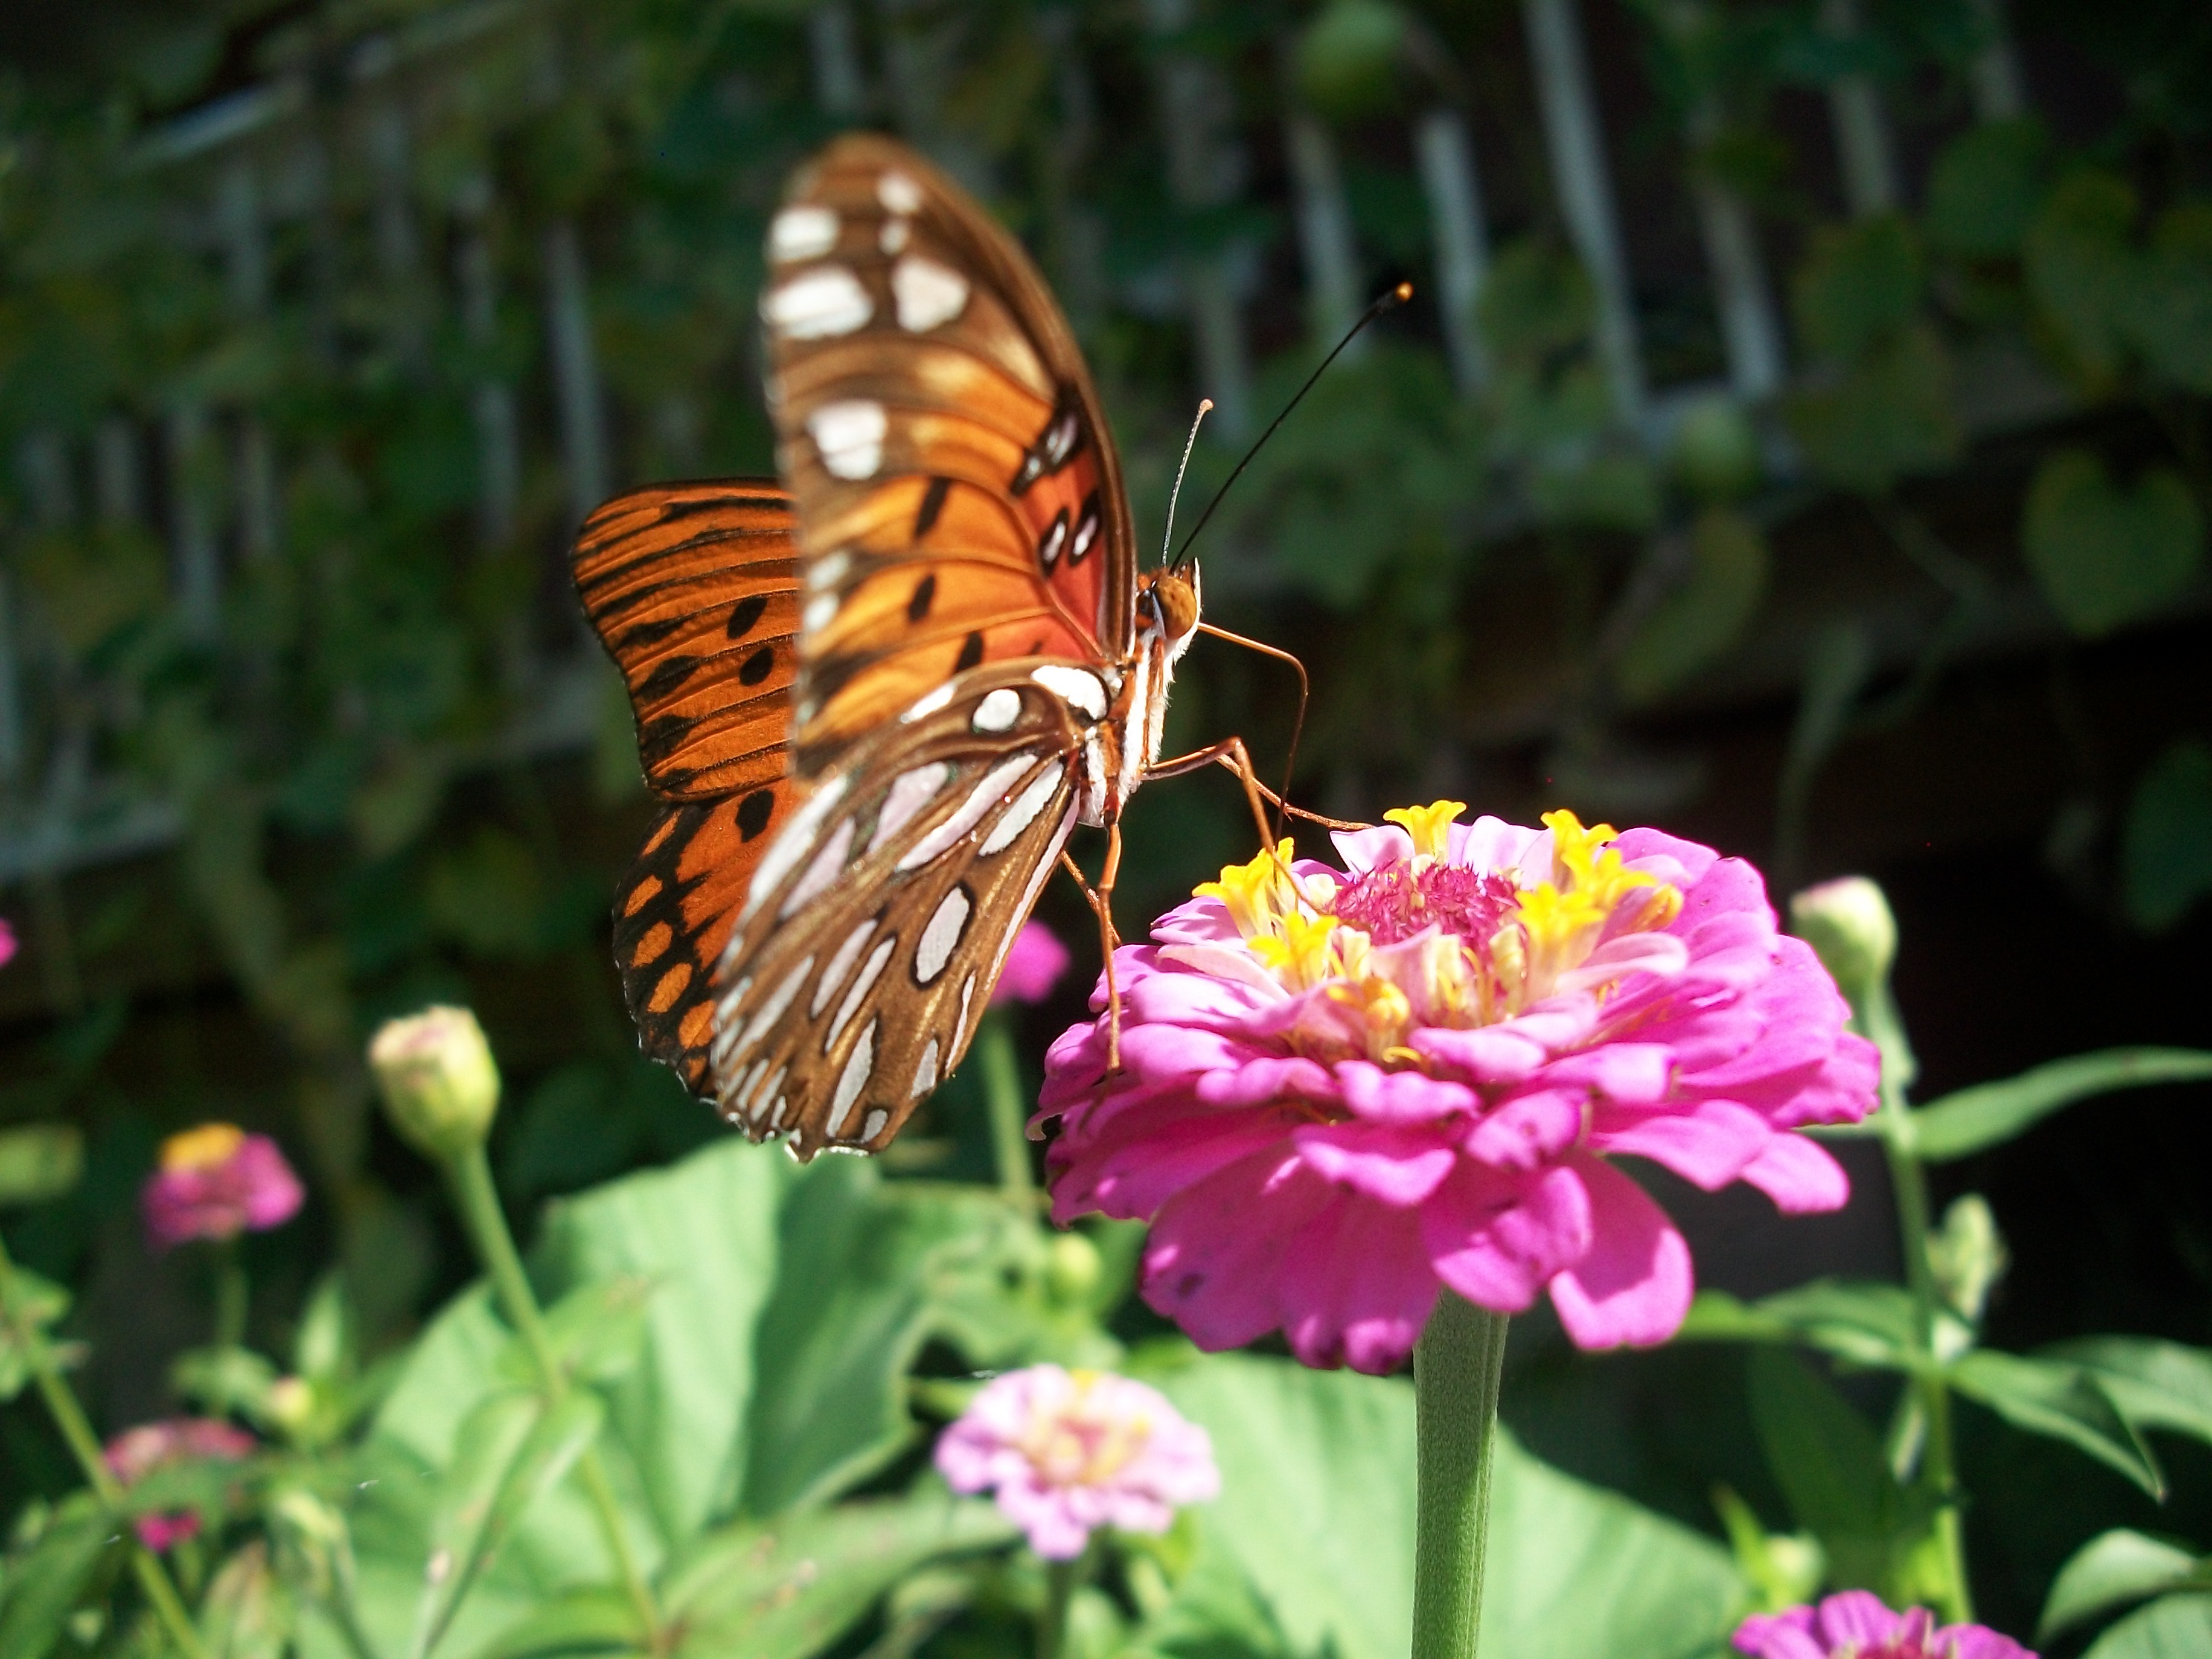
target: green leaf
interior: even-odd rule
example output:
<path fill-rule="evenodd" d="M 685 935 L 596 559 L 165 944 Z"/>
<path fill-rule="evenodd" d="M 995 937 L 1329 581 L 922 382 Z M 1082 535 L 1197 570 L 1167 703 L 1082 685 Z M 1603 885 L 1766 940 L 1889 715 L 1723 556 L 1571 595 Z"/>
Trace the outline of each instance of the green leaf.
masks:
<path fill-rule="evenodd" d="M 2139 296 L 2123 318 L 2127 335 L 2149 376 L 2198 394 L 2212 393 L 2212 206 L 2197 201 L 2177 205 L 2161 216 L 2142 268 Z"/>
<path fill-rule="evenodd" d="M 683 1635 L 677 1653 L 705 1659 L 740 1652 L 748 1659 L 801 1659 L 826 1647 L 902 1579 L 934 1560 L 1010 1542 L 1015 1529 L 991 1504 L 953 1498 L 940 1486 L 899 1499 L 850 1503 L 804 1511 L 769 1524 L 746 1523 L 710 1534 L 674 1566 L 665 1583 L 665 1605 Z"/>
<path fill-rule="evenodd" d="M 74 1126 L 61 1124 L 30 1124 L 0 1131 L 0 1206 L 43 1202 L 73 1191 L 81 1177 L 83 1162 L 82 1136 Z"/>
<path fill-rule="evenodd" d="M 33 1377 L 32 1352 L 14 1333 L 24 1326 L 43 1337 L 68 1311 L 71 1300 L 69 1291 L 63 1286 L 18 1265 L 0 1280 L 0 1295 L 9 1297 L 6 1320 L 0 1320 L 0 1403 L 15 1398 Z"/>
<path fill-rule="evenodd" d="M 1863 361 L 1906 329 L 1917 318 L 1923 287 L 1923 263 L 1910 225 L 1893 214 L 1817 231 L 1808 258 L 1795 281 L 1793 297 L 1798 320 L 1808 344 L 1818 356 L 1844 363 Z"/>
<path fill-rule="evenodd" d="M 1399 1659 L 1410 1639 L 1413 1547 L 1413 1398 L 1405 1382 L 1310 1370 L 1284 1361 L 1230 1354 L 1200 1359 L 1150 1376 L 1187 1415 L 1209 1430 L 1223 1477 L 1222 1498 L 1201 1513 L 1202 1550 L 1225 1553 L 1264 1599 L 1294 1652 L 1312 1653 L 1330 1644 L 1342 1659 Z M 1482 1647 L 1518 1659 L 1682 1659 L 1710 1651 L 1723 1638 L 1746 1589 L 1719 1546 L 1620 1498 L 1548 1469 L 1502 1431 L 1496 1458 Z M 1590 1595 L 1588 1585 L 1601 1577 L 1607 1594 Z"/>
<path fill-rule="evenodd" d="M 1894 1370 L 1911 1370 L 1915 1363 L 1917 1316 L 1910 1293 L 1902 1287 L 1881 1282 L 1820 1279 L 1762 1299 L 1750 1309 L 1730 1311 L 1717 1304 L 1709 1319 L 1717 1323 L 1736 1322 L 1740 1330 L 1698 1331 L 1697 1335 L 1738 1335 L 1746 1340 L 1776 1340 L 1762 1334 L 1770 1328 L 1854 1364 Z"/>
<path fill-rule="evenodd" d="M 2212 1078 L 2212 1052 L 2173 1048 L 2131 1048 L 2102 1050 L 2042 1065 L 2011 1079 L 1959 1090 L 1912 1112 L 1910 1118 L 1911 1150 L 1924 1161 L 1939 1163 L 1962 1158 L 2006 1142 L 2048 1116 L 2076 1101 L 2124 1089 Z"/>
<path fill-rule="evenodd" d="M 127 1549 L 112 1518 L 86 1493 L 79 1493 L 62 1504 L 34 1545 L 9 1564 L 0 1601 L 0 1659 L 46 1659 L 58 1638 L 65 1620 L 106 1548 Z"/>
<path fill-rule="evenodd" d="M 2130 489 L 2114 483 L 2100 457 L 2071 448 L 2054 453 L 2041 464 L 2027 495 L 2021 532 L 2023 551 L 2044 595 L 2069 629 L 2086 637 L 2098 637 L 2157 612 L 2187 589 L 2201 561 L 2205 534 L 2203 516 L 2185 481 L 2172 468 L 2154 465 L 2142 471 Z"/>
<path fill-rule="evenodd" d="M 2203 1565 L 2193 1552 L 2130 1529 L 2119 1528 L 2106 1532 L 2082 1547 L 2060 1569 L 2051 1586 L 2035 1634 L 2039 1644 L 2106 1614 L 2121 1606 L 2181 1588 L 2212 1588 L 2196 1581 Z"/>
<path fill-rule="evenodd" d="M 572 1590 L 550 1598 L 471 1651 L 467 1659 L 538 1659 L 541 1656 L 635 1651 L 649 1648 L 650 1634 L 641 1624 L 636 1608 L 626 1594 L 612 1589 L 586 1588 Z"/>
<path fill-rule="evenodd" d="M 2113 173 L 2084 165 L 2069 173 L 2052 191 L 2025 238 L 2024 261 L 2027 286 L 2077 371 L 2095 390 L 2105 387 L 2119 372 L 2127 313 L 2140 297 L 2137 259 L 2130 240 L 2138 207 L 2132 186 Z"/>
<path fill-rule="evenodd" d="M 1761 1351 L 1748 1356 L 1747 1380 L 1753 1423 L 1766 1461 L 1799 1526 L 1818 1536 L 1829 1555 L 1837 1583 L 1864 1584 L 1880 1583 L 1890 1563 L 1892 1535 L 1900 1524 L 1904 1500 L 1873 1427 L 1825 1380 L 1795 1352 Z"/>
<path fill-rule="evenodd" d="M 1733 508 L 1710 506 L 1698 515 L 1688 535 L 1689 566 L 1685 580 L 1656 605 L 1637 628 L 1616 664 L 1616 677 L 1624 697 L 1632 704 L 1647 702 L 1680 686 L 1727 655 L 1740 641 L 1763 602 L 1769 579 L 1770 557 L 1764 536 L 1752 521 Z"/>
<path fill-rule="evenodd" d="M 1954 456 L 1960 441 L 1959 420 L 1952 402 L 1953 368 L 1949 352 L 1932 326 L 1915 323 L 1845 368 L 1822 373 L 1787 399 L 1784 414 L 1810 465 L 1823 477 L 1841 486 L 1874 494 L 1886 489 L 1901 477 L 1942 465 Z"/>
<path fill-rule="evenodd" d="M 2187 1595 L 2164 1597 L 2111 1627 L 2084 1655 L 2082 1659 L 2203 1659 L 2212 1651 L 2212 1596 Z"/>
<path fill-rule="evenodd" d="M 2048 137 L 2041 125 L 2030 118 L 1980 124 L 1953 141 L 1938 157 L 1929 176 L 1925 218 L 1929 240 L 1945 251 L 1972 258 L 2000 258 L 2018 253 L 2044 194 Z"/>
<path fill-rule="evenodd" d="M 2081 1366 L 2093 1375 L 2124 1415 L 2136 1426 L 2180 1432 L 2212 1445 L 2212 1351 L 2154 1339 L 2106 1335 L 2064 1342 L 2044 1350 L 2045 1358 Z"/>
<path fill-rule="evenodd" d="M 2155 1498 L 2163 1497 L 2164 1480 L 2148 1447 L 2094 1376 L 2077 1365 L 1978 1348 L 1962 1356 L 1947 1369 L 1947 1380 L 1959 1393 L 1989 1407 L 2017 1428 L 2069 1443 L 2120 1474 Z"/>
<path fill-rule="evenodd" d="M 210 1583 L 199 1609 L 199 1626 L 210 1659 L 283 1659 L 293 1637 L 297 1611 L 292 1597 L 270 1568 L 266 1542 L 255 1539 L 225 1561 Z"/>
<path fill-rule="evenodd" d="M 556 1362 L 565 1376 L 588 1382 L 609 1382 L 629 1370 L 638 1361 L 645 1336 L 645 1310 L 653 1289 L 651 1282 L 635 1274 L 583 1285 L 568 1293 L 544 1316 L 544 1332 Z M 501 1373 L 513 1382 L 528 1384 L 537 1380 L 537 1363 L 527 1345 L 518 1338 L 501 1358 Z"/>
<path fill-rule="evenodd" d="M 2124 907 L 2130 921 L 2147 932 L 2164 932 L 2177 925 L 2199 897 L 2212 890 L 2212 749 L 2197 738 L 2184 738 L 2167 748 L 2146 771 L 2133 793 L 2123 834 L 2122 864 Z"/>
<path fill-rule="evenodd" d="M 933 1325 L 930 1286 L 951 1249 L 981 1247 L 998 1206 L 985 1194 L 916 1182 L 884 1184 L 872 1164 L 836 1159 L 821 1164 L 793 1194 L 782 1217 L 779 1247 L 782 1268 L 757 1328 L 758 1380 L 746 1431 L 748 1446 L 741 1507 L 758 1516 L 823 1499 L 881 1466 L 910 1442 L 915 1429 L 905 1404 L 902 1379 Z"/>

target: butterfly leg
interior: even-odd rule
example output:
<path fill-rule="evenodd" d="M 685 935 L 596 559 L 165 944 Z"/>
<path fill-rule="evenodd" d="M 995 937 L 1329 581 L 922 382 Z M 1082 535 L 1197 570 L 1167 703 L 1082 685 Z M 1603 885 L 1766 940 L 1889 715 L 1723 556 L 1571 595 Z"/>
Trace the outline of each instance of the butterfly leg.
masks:
<path fill-rule="evenodd" d="M 1121 1012 L 1115 956 L 1120 940 L 1111 912 L 1111 896 L 1121 859 L 1121 836 L 1118 820 L 1109 826 L 1109 849 L 1099 884 L 1094 889 L 1064 849 L 1060 860 L 1083 892 L 1098 922 L 1109 1006 L 1109 1074 L 1121 1070 L 1119 1049 Z"/>
<path fill-rule="evenodd" d="M 1275 842 L 1262 801 L 1277 799 L 1260 783 L 1242 738 L 1233 736 L 1204 749 L 1152 764 L 1145 770 L 1146 780 L 1187 775 L 1210 764 L 1219 764 L 1234 772 L 1243 784 L 1262 848 L 1272 848 Z"/>

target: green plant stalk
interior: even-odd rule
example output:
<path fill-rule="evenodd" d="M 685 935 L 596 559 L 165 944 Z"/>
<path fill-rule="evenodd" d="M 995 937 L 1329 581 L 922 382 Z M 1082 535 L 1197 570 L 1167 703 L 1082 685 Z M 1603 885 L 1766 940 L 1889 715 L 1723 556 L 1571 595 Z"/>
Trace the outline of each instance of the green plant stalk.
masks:
<path fill-rule="evenodd" d="M 1475 1659 L 1479 1635 L 1498 1408 L 1508 1328 L 1507 1317 L 1475 1306 L 1445 1289 L 1413 1352 L 1417 1410 L 1417 1520 L 1412 1659 Z"/>
<path fill-rule="evenodd" d="M 1045 1560 L 1045 1594 L 1037 1620 L 1036 1650 L 1036 1659 L 1061 1659 L 1066 1650 L 1067 1625 L 1074 1595 L 1086 1576 L 1091 1553 L 1087 1547 L 1082 1555 L 1073 1560 Z"/>
<path fill-rule="evenodd" d="M 481 1143 L 453 1157 L 446 1167 L 464 1222 L 501 1304 L 530 1352 L 549 1400 L 557 1400 L 569 1386 L 551 1347 L 537 1301 L 504 1216 Z M 585 1449 L 576 1465 L 629 1597 L 658 1652 L 665 1630 L 657 1604 L 629 1547 L 613 1492 L 595 1445 Z"/>
<path fill-rule="evenodd" d="M 0 1312 L 14 1340 L 21 1346 L 47 1411 L 99 1498 L 110 1509 L 122 1513 L 126 1502 L 123 1487 L 106 1463 L 100 1443 L 40 1330 L 15 1315 L 19 1302 L 12 1259 L 0 1241 Z M 135 1540 L 131 1548 L 132 1570 L 143 1592 L 173 1643 L 188 1659 L 208 1659 L 208 1654 L 181 1597 L 159 1558 Z"/>
<path fill-rule="evenodd" d="M 1004 1013 L 997 1011 L 987 1012 L 975 1041 L 1000 1185 L 1009 1197 L 1034 1208 L 1036 1191 L 1025 1129 L 1026 1117 L 1012 1034 Z"/>
<path fill-rule="evenodd" d="M 231 1238 L 216 1244 L 215 1344 L 220 1348 L 241 1347 L 245 1340 L 250 1300 L 249 1285 L 237 1238 Z"/>
<path fill-rule="evenodd" d="M 1935 1363 L 1934 1333 L 1942 1302 L 1929 1249 L 1929 1205 L 1924 1165 L 1913 1148 L 1906 1092 L 1917 1067 L 1886 981 L 1876 988 L 1857 1015 L 1863 1032 L 1881 1053 L 1881 1098 L 1878 1119 L 1897 1209 L 1907 1283 L 1915 1307 L 1914 1334 L 1923 1364 L 1909 1385 L 1917 1390 L 1925 1427 L 1920 1481 L 1935 1499 L 1934 1526 L 1942 1580 L 1939 1610 L 1948 1623 L 1971 1622 L 1973 1607 L 1965 1560 L 1963 1522 L 1956 1479 L 1949 1391 Z"/>

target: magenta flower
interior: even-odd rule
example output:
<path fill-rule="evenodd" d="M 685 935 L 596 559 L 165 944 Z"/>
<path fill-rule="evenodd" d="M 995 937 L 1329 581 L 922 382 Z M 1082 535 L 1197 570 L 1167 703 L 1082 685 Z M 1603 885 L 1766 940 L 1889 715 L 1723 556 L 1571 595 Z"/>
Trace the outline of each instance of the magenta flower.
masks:
<path fill-rule="evenodd" d="M 994 1007 L 1007 1002 L 1039 1003 L 1048 996 L 1068 968 L 1073 959 L 1067 948 L 1043 923 L 1032 918 L 1024 923 L 1011 945 L 990 1001 Z"/>
<path fill-rule="evenodd" d="M 936 1466 L 956 1491 L 970 1493 L 994 1489 L 998 1507 L 1025 1531 L 1035 1553 L 1048 1559 L 1073 1559 L 1082 1553 L 1092 1529 L 1103 1526 L 1155 1534 L 1167 1531 L 1176 1507 L 1216 1497 L 1219 1483 L 1207 1432 L 1186 1420 L 1156 1389 L 1120 1376 L 1046 1364 L 1002 1375 L 988 1384 L 937 1442 Z"/>
<path fill-rule="evenodd" d="M 11 924 L 4 918 L 0 918 L 0 966 L 3 966 L 15 957 L 18 949 L 18 941 Z"/>
<path fill-rule="evenodd" d="M 246 1231 L 266 1231 L 288 1221 L 302 1206 L 305 1191 L 273 1139 L 223 1123 L 210 1123 L 169 1138 L 161 1146 L 160 1167 L 142 1187 L 141 1206 L 149 1241 L 157 1251 L 194 1238 L 229 1239 Z"/>
<path fill-rule="evenodd" d="M 1680 1326 L 1693 1288 L 1688 1247 L 1656 1203 L 1610 1160 L 1624 1153 L 1650 1158 L 1710 1190 L 1741 1179 L 1793 1213 L 1838 1208 L 1849 1195 L 1844 1170 L 1798 1127 L 1857 1120 L 1872 1107 L 1878 1066 L 1873 1046 L 1844 1030 L 1848 1008 L 1808 946 L 1779 933 L 1755 868 L 1652 830 L 1588 829 L 1562 811 L 1535 831 L 1488 817 L 1462 826 L 1457 802 L 1389 813 L 1390 825 L 1334 837 L 1348 870 L 1267 855 L 1224 872 L 1115 957 L 1123 1003 L 1121 1072 L 1108 1075 L 1106 1018 L 1065 1032 L 1048 1054 L 1040 1118 L 1062 1121 L 1048 1156 L 1059 1221 L 1091 1211 L 1152 1222 L 1142 1278 L 1145 1297 L 1206 1349 L 1233 1348 L 1279 1327 L 1304 1364 L 1387 1373 L 1405 1359 L 1443 1286 L 1499 1313 L 1524 1310 L 1546 1287 L 1572 1340 L 1586 1348 L 1659 1343 Z"/>
<path fill-rule="evenodd" d="M 251 1454 L 257 1443 L 252 1436 L 218 1419 L 177 1418 L 137 1425 L 114 1437 L 103 1449 L 103 1462 L 125 1487 L 135 1484 L 156 1470 L 191 1460 L 237 1461 Z M 141 1516 L 135 1523 L 138 1537 L 147 1548 L 161 1553 L 198 1534 L 202 1518 L 192 1510 Z"/>
<path fill-rule="evenodd" d="M 1936 1627 L 1933 1615 L 1922 1607 L 1895 1613 L 1871 1592 L 1851 1589 L 1826 1597 L 1818 1605 L 1747 1619 L 1735 1633 L 1734 1646 L 1757 1659 L 2036 1659 L 2036 1656 L 2010 1638 L 1977 1624 Z"/>

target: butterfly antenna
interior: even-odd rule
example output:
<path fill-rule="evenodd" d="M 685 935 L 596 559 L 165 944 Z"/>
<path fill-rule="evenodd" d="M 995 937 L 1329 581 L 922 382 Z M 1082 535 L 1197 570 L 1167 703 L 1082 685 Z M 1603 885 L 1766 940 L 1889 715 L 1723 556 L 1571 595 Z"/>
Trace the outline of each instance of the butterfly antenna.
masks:
<path fill-rule="evenodd" d="M 1166 565 L 1172 544 L 1175 515 L 1180 494 L 1200 426 L 1205 417 L 1215 406 L 1211 398 L 1201 398 L 1189 431 L 1171 492 L 1163 542 L 1162 563 Z"/>
<path fill-rule="evenodd" d="M 1228 492 L 1255 456 L 1307 395 L 1326 370 L 1371 321 L 1384 312 L 1411 299 L 1413 290 L 1410 282 L 1402 282 L 1375 301 L 1304 382 L 1303 386 L 1244 455 L 1206 507 L 1173 562 L 1179 566 L 1188 562 L 1189 548 Z"/>

